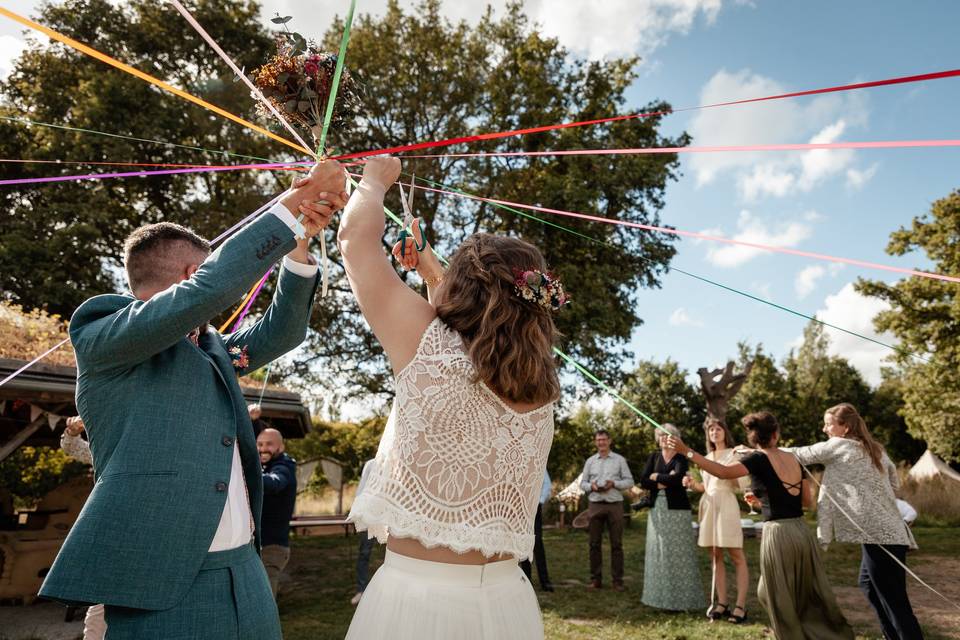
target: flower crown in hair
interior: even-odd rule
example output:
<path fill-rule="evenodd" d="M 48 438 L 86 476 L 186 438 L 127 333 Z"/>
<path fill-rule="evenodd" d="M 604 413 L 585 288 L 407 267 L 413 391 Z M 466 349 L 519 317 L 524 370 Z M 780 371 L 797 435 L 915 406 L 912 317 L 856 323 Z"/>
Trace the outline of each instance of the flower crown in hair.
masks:
<path fill-rule="evenodd" d="M 516 294 L 524 300 L 534 302 L 548 310 L 557 311 L 564 305 L 570 302 L 571 298 L 565 293 L 559 278 L 551 274 L 535 269 L 526 270 L 514 269 Z"/>

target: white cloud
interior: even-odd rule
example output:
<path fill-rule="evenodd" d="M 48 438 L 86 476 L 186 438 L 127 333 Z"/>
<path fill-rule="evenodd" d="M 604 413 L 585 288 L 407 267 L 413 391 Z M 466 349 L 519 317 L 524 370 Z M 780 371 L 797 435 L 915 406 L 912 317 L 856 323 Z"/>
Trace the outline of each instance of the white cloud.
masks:
<path fill-rule="evenodd" d="M 530 19 L 540 25 L 544 34 L 558 39 L 561 44 L 574 53 L 592 59 L 637 54 L 646 55 L 665 44 L 672 33 L 687 34 L 700 18 L 708 25 L 714 22 L 725 0 L 606 0 L 592 3 L 567 0 L 525 0 L 524 9 Z M 295 17 L 292 27 L 304 34 L 322 35 L 335 14 L 343 15 L 345 7 L 340 4 L 319 3 L 308 12 L 303 11 L 301 0 L 264 0 L 262 14 L 267 19 L 277 12 Z M 443 0 L 441 14 L 454 22 L 465 20 L 470 23 L 478 22 L 489 3 L 499 15 L 503 14 L 506 0 L 491 0 L 487 2 L 458 2 Z M 367 0 L 360 9 L 364 13 L 383 15 L 387 0 Z M 417 4 L 412 0 L 400 0 L 402 10 L 409 11 Z"/>
<path fill-rule="evenodd" d="M 671 315 L 668 322 L 671 326 L 680 326 L 703 327 L 705 322 L 692 318 L 683 306 L 675 310 Z"/>
<path fill-rule="evenodd" d="M 890 308 L 885 301 L 875 298 L 865 297 L 856 292 L 852 283 L 848 283 L 835 294 L 827 296 L 824 302 L 824 307 L 817 312 L 816 317 L 823 321 L 880 341 L 889 344 L 895 344 L 895 338 L 889 334 L 878 334 L 873 327 L 873 319 L 880 312 Z M 868 382 L 875 385 L 881 381 L 881 366 L 893 350 L 883 346 L 828 327 L 824 329 L 830 339 L 829 354 L 843 357 L 862 373 Z"/>
<path fill-rule="evenodd" d="M 826 270 L 823 266 L 817 265 L 813 265 L 802 269 L 797 275 L 794 283 L 796 294 L 798 299 L 804 299 L 815 290 L 818 281 L 826 274 Z"/>
<path fill-rule="evenodd" d="M 782 100 L 740 105 L 733 109 L 708 109 L 699 111 L 692 119 L 689 128 L 697 146 L 792 143 L 806 139 L 812 143 L 830 143 L 848 134 L 851 128 L 863 127 L 867 122 L 868 109 L 863 94 L 851 93 L 820 96 L 806 102 Z M 782 197 L 811 190 L 829 179 L 839 175 L 846 175 L 848 184 L 863 183 L 872 175 L 871 170 L 855 168 L 856 155 L 852 149 L 829 150 L 820 149 L 802 152 L 745 152 L 714 154 L 694 154 L 689 161 L 701 187 L 728 173 L 733 175 L 742 198 L 748 202 L 763 197 Z M 788 89 L 772 79 L 744 70 L 734 73 L 720 69 L 701 90 L 701 105 L 784 93 Z"/>
<path fill-rule="evenodd" d="M 15 60 L 19 57 L 26 45 L 24 40 L 15 36 L 9 35 L 0 35 L 0 79 L 5 78 L 12 71 Z"/>
<path fill-rule="evenodd" d="M 775 226 L 745 210 L 740 213 L 737 224 L 738 231 L 732 238 L 736 240 L 779 247 L 794 247 L 812 235 L 812 227 L 808 224 L 797 221 L 782 223 Z M 757 256 L 766 252 L 760 249 L 739 245 L 733 245 L 710 242 L 707 251 L 706 259 L 714 266 L 728 268 L 742 265 Z M 715 232 L 713 235 L 722 235 Z"/>
<path fill-rule="evenodd" d="M 647 0 L 640 2 L 633 0 L 605 0 L 601 2 L 572 2 L 568 0 L 540 0 L 526 3 L 531 16 L 542 25 L 544 33 L 558 38 L 561 43 L 572 51 L 591 59 L 634 54 L 647 55 L 664 44 L 672 33 L 686 34 L 701 15 L 708 25 L 714 21 L 722 6 L 722 0 Z"/>
<path fill-rule="evenodd" d="M 874 177 L 878 169 L 878 163 L 874 164 L 863 170 L 852 168 L 848 169 L 846 173 L 847 180 L 846 181 L 847 186 L 852 189 L 860 189 Z"/>

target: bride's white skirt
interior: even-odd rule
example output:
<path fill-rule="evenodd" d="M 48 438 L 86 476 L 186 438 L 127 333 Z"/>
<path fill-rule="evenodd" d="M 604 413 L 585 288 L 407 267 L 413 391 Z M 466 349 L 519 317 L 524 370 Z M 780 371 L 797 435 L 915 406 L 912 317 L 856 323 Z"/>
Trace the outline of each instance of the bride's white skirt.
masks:
<path fill-rule="evenodd" d="M 384 565 L 376 573 L 364 592 L 345 640 L 543 640 L 544 634 L 541 614 L 536 595 L 521 569 L 515 561 L 503 561 L 480 566 L 447 564 L 414 559 L 387 551 Z"/>

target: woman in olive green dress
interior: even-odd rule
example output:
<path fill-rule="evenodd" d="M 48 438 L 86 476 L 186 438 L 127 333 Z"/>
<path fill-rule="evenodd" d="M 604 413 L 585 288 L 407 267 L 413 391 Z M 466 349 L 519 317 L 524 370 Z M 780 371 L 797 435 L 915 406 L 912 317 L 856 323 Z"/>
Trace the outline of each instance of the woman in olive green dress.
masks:
<path fill-rule="evenodd" d="M 767 411 L 746 415 L 742 422 L 747 431 L 749 443 L 758 450 L 743 457 L 738 464 L 727 465 L 716 463 L 693 451 L 678 438 L 669 438 L 669 446 L 718 478 L 730 479 L 751 475 L 754 494 L 761 504 L 765 522 L 761 539 L 760 566 L 761 574 L 757 595 L 768 614 L 775 637 L 779 640 L 853 640 L 854 634 L 839 608 L 826 576 L 813 533 L 803 519 L 803 506 L 810 506 L 812 499 L 800 465 L 793 455 L 778 448 L 779 426 L 774 416 Z"/>

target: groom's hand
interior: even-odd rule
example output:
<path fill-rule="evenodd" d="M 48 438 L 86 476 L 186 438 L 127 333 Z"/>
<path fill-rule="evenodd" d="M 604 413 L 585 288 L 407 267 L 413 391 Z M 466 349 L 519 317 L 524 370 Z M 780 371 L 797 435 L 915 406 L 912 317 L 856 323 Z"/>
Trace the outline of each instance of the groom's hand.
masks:
<path fill-rule="evenodd" d="M 280 202 L 295 216 L 302 215 L 307 237 L 315 235 L 329 223 L 332 215 L 346 205 L 347 196 L 344 191 L 345 181 L 345 173 L 342 166 L 337 161 L 327 160 L 314 165 L 308 176 L 295 181 L 291 189 Z"/>
<path fill-rule="evenodd" d="M 295 212 L 303 216 L 302 224 L 305 228 L 306 239 L 313 237 L 329 224 L 334 213 L 342 209 L 349 198 L 345 192 L 335 193 L 319 192 L 314 200 L 301 200 Z"/>

